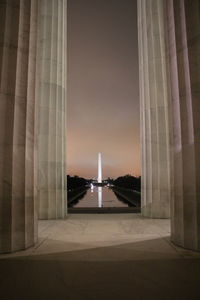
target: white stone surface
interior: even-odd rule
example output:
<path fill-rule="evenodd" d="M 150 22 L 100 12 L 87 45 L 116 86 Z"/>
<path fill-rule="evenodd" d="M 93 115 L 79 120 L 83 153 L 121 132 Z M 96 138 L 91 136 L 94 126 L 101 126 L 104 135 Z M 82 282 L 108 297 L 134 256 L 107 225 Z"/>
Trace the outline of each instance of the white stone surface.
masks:
<path fill-rule="evenodd" d="M 187 1 L 178 1 L 168 0 L 167 5 L 169 44 L 170 70 L 171 80 L 172 98 L 173 134 L 172 138 L 173 150 L 173 157 L 174 173 L 171 175 L 174 180 L 174 190 L 171 207 L 172 217 L 172 239 L 175 243 L 184 247 L 196 250 L 200 250 L 200 157 L 200 11 L 199 0 Z"/>
<path fill-rule="evenodd" d="M 171 194 L 170 169 L 170 145 L 169 132 L 170 128 L 169 115 L 169 101 L 170 97 L 169 90 L 167 66 L 166 38 L 165 29 L 165 13 L 164 0 L 157 1 L 153 0 L 138 0 L 138 23 L 139 57 L 140 91 L 141 121 L 141 134 L 142 156 L 142 215 L 154 218 L 169 218 L 170 214 L 169 206 Z"/>
<path fill-rule="evenodd" d="M 159 259 L 158 251 L 161 255 L 167 253 L 173 257 L 177 257 L 177 254 L 172 245 L 171 246 L 169 241 L 170 229 L 170 220 L 160 220 L 145 218 L 138 214 L 69 214 L 66 220 L 49 220 L 39 221 L 39 243 L 34 247 L 25 251 L 13 254 L 12 256 L 31 255 L 38 255 L 50 253 L 69 252 L 73 251 L 74 253 L 79 250 L 93 249 L 99 247 L 107 247 L 114 246 L 121 249 L 119 259 L 122 260 L 128 260 L 134 257 L 138 259 L 143 256 L 145 251 L 149 251 L 152 252 L 152 258 Z M 161 241 L 156 245 L 160 245 L 159 252 L 156 247 L 152 247 L 151 250 L 143 248 L 142 242 L 156 240 L 157 238 Z M 116 256 L 111 253 L 104 259 L 111 260 L 116 259 Z M 121 251 L 124 251 L 125 256 L 121 255 Z M 69 259 L 74 259 L 69 256 Z M 87 259 L 93 259 L 89 257 Z"/>
<path fill-rule="evenodd" d="M 37 20 L 37 1 L 27 0 L 11 1 L 8 0 L 0 2 L 0 252 L 9 252 L 24 249 L 33 245 L 37 237 L 36 225 L 37 225 L 34 201 L 35 194 L 34 185 L 35 142 L 35 134 L 34 130 L 35 116 L 35 72 Z"/>
<path fill-rule="evenodd" d="M 37 69 L 39 106 L 38 111 L 39 115 L 38 120 L 39 127 L 38 146 L 39 150 L 38 152 L 39 170 L 38 179 L 39 199 L 38 203 L 40 219 L 51 219 L 64 218 L 66 211 L 66 87 L 67 81 L 66 74 L 67 52 L 66 39 L 67 41 L 67 0 L 40 0 L 39 26 L 38 45 L 38 67 Z"/>
<path fill-rule="evenodd" d="M 65 259 L 70 261 L 77 260 L 97 260 L 107 261 L 124 260 L 147 260 L 173 259 L 183 257 L 199 257 L 199 254 L 191 251 L 186 251 L 182 248 L 176 247 L 170 242 L 170 220 L 166 219 L 152 219 L 143 217 L 139 214 L 69 214 L 65 220 L 45 220 L 39 221 L 39 241 L 35 246 L 29 249 L 9 255 L 1 255 L 0 258 L 26 256 L 35 256 L 52 254 L 61 255 L 62 259 L 64 253 Z M 84 250 L 90 250 L 97 249 L 94 258 L 89 251 L 87 256 L 79 256 L 79 251 Z"/>
<path fill-rule="evenodd" d="M 170 221 L 166 219 L 155 219 L 145 218 L 135 214 L 97 214 L 69 215 L 66 220 L 49 220 L 39 221 L 39 243 L 30 249 L 9 255 L 0 255 L 0 264 L 1 294 L 6 295 L 5 299 L 27 299 L 27 295 L 29 300 L 58 299 L 78 300 L 83 299 L 92 300 L 113 299 L 118 300 L 147 299 L 178 300 L 199 299 L 200 267 L 200 253 L 185 250 L 174 246 L 169 240 L 170 228 Z"/>

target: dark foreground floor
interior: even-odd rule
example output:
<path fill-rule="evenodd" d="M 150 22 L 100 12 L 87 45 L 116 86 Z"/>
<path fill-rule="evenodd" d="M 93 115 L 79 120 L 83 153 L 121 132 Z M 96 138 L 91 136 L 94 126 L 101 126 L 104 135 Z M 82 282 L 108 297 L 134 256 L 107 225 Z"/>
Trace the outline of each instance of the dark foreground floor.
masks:
<path fill-rule="evenodd" d="M 147 260 L 125 261 L 87 261 L 83 261 L 83 257 L 94 256 L 99 254 L 97 249 L 85 250 L 76 253 L 77 260 L 69 261 L 65 257 L 71 253 L 63 253 L 33 257 L 24 257 L 0 260 L 0 282 L 1 300 L 11 300 L 62 299 L 67 299 L 72 300 L 81 299 L 92 300 L 105 299 L 172 299 L 200 299 L 200 259 L 195 258 Z M 105 252 L 105 256 L 108 249 L 101 249 L 101 253 Z M 77 259 L 80 254 L 81 262 Z"/>
<path fill-rule="evenodd" d="M 200 299 L 200 255 L 192 252 L 175 247 L 169 242 L 169 220 L 152 220 L 144 219 L 139 215 L 129 215 L 87 215 L 71 216 L 65 221 L 45 221 L 40 223 L 39 231 L 40 243 L 34 248 L 22 253 L 10 256 L 0 256 L 0 300 L 44 300 L 48 299 L 63 300 L 110 300 L 114 299 L 127 300 L 131 299 L 140 300 L 146 299 L 165 300 L 196 300 Z"/>

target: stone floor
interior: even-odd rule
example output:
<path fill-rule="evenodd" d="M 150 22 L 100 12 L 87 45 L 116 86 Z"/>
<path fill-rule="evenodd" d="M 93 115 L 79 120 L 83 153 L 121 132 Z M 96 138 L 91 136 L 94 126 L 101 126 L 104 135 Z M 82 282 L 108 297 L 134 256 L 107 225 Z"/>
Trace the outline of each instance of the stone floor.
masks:
<path fill-rule="evenodd" d="M 10 255 L 0 255 L 0 290 L 1 300 L 46 299 L 93 300 L 104 299 L 178 299 L 200 299 L 200 253 L 185 250 L 174 246 L 169 240 L 170 225 L 168 220 L 155 220 L 143 218 L 136 214 L 90 214 L 78 215 L 74 214 L 62 221 L 39 221 L 39 241 L 37 245 L 30 249 Z"/>

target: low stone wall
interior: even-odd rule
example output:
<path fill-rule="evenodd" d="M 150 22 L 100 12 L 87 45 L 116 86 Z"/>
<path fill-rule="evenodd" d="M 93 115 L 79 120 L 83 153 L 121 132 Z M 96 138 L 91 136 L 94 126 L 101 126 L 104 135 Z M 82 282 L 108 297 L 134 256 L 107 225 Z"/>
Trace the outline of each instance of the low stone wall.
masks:
<path fill-rule="evenodd" d="M 114 192 L 118 195 L 123 198 L 130 203 L 136 207 L 140 207 L 141 205 L 141 193 L 137 191 L 130 189 L 128 189 L 116 186 L 113 186 L 112 188 L 113 192 Z"/>

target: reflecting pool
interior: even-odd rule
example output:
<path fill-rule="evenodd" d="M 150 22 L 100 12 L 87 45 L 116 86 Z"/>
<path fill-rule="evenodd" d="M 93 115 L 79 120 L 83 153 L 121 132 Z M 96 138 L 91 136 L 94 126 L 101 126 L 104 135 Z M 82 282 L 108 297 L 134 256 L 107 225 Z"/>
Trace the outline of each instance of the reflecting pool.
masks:
<path fill-rule="evenodd" d="M 78 199 L 73 203 L 69 206 L 71 207 L 78 208 L 101 208 L 106 207 L 104 208 L 115 207 L 126 207 L 133 206 L 127 201 L 126 200 L 119 197 L 113 192 L 112 188 L 106 187 L 91 186 L 83 195 L 83 196 Z"/>

